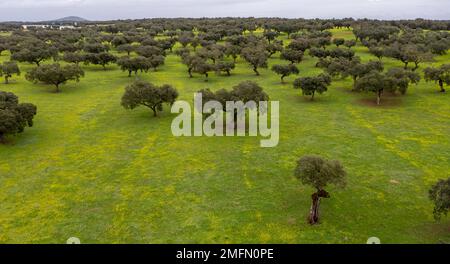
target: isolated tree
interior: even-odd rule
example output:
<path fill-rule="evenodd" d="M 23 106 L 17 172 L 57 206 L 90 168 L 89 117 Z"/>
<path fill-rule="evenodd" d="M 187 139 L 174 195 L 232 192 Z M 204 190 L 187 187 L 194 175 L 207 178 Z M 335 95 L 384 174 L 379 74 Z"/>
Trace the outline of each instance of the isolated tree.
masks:
<path fill-rule="evenodd" d="M 347 40 L 344 42 L 344 46 L 345 46 L 350 49 L 351 47 L 356 46 L 356 40 Z"/>
<path fill-rule="evenodd" d="M 288 44 L 287 48 L 293 50 L 304 52 L 311 47 L 311 41 L 305 38 L 299 38 L 292 41 L 292 42 Z"/>
<path fill-rule="evenodd" d="M 410 46 L 406 46 L 403 50 L 403 59 L 407 62 L 414 63 L 414 67 L 412 70 L 414 71 L 419 68 L 419 64 L 426 61 L 432 61 L 433 56 L 430 52 L 426 51 L 425 51 L 419 47 L 414 45 L 408 45 Z"/>
<path fill-rule="evenodd" d="M 103 70 L 106 70 L 106 66 L 111 63 L 113 63 L 117 61 L 117 57 L 107 52 L 103 52 L 99 53 L 89 53 L 84 55 L 84 60 L 85 64 L 89 64 L 100 65 L 103 67 Z"/>
<path fill-rule="evenodd" d="M 211 101 L 216 101 L 222 104 L 222 111 L 225 112 L 227 111 L 226 106 L 226 102 L 235 100 L 237 98 L 233 98 L 233 96 L 231 92 L 225 89 L 220 89 L 215 92 L 212 91 L 208 88 L 204 89 L 202 89 L 196 92 L 202 94 L 202 103 L 201 107 L 203 108 L 199 108 L 199 104 L 194 106 L 196 106 L 198 111 L 201 112 L 206 103 L 210 102 Z M 204 114 L 204 116 L 208 116 L 212 115 L 212 113 L 210 114 Z"/>
<path fill-rule="evenodd" d="M 164 52 L 164 51 L 169 50 L 171 53 L 176 42 L 176 40 L 175 38 L 171 38 L 169 39 L 162 39 L 158 41 L 158 47 L 162 49 L 163 52 L 164 53 L 159 55 L 165 55 Z"/>
<path fill-rule="evenodd" d="M 146 58 L 142 56 L 131 58 L 127 56 L 118 59 L 117 63 L 123 71 L 127 71 L 128 73 L 129 78 L 134 71 L 135 75 L 140 71 L 141 72 L 148 72 L 148 70 L 153 67 L 152 66 L 151 62 Z"/>
<path fill-rule="evenodd" d="M 197 51 L 197 55 L 206 59 L 208 59 L 210 60 L 215 64 L 217 60 L 219 60 L 223 58 L 224 57 L 226 48 L 223 46 L 213 44 L 215 45 L 210 45 L 201 49 Z"/>
<path fill-rule="evenodd" d="M 377 96 L 377 105 L 379 105 L 381 100 L 381 96 L 382 96 L 385 89 L 389 87 L 385 86 L 387 85 L 385 77 L 383 74 L 375 71 L 373 71 L 358 80 L 355 85 L 355 90 L 372 92 L 376 94 Z"/>
<path fill-rule="evenodd" d="M 232 88 L 232 96 L 235 100 L 236 101 L 241 101 L 245 103 L 249 102 L 250 101 L 254 101 L 258 106 L 260 102 L 269 100 L 269 96 L 264 92 L 262 87 L 257 83 L 253 81 L 245 81 L 241 82 Z"/>
<path fill-rule="evenodd" d="M 321 157 L 312 155 L 307 155 L 299 159 L 294 173 L 295 177 L 300 180 L 302 184 L 311 186 L 317 190 L 311 197 L 312 199 L 312 203 L 309 214 L 308 221 L 311 225 L 319 223 L 320 213 L 319 215 L 320 198 L 329 198 L 330 194 L 324 188 L 331 184 L 341 187 L 345 187 L 346 183 L 346 173 L 340 162 L 335 160 L 326 160 Z"/>
<path fill-rule="evenodd" d="M 147 57 L 147 58 L 158 55 L 165 55 L 164 52 L 161 48 L 154 46 L 140 46 L 136 49 L 136 53 L 141 56 Z"/>
<path fill-rule="evenodd" d="M 193 76 L 192 74 L 195 67 L 199 64 L 206 63 L 204 58 L 201 57 L 197 55 L 193 55 L 186 53 L 182 55 L 182 63 L 186 65 L 187 66 L 187 70 L 190 78 L 194 77 Z"/>
<path fill-rule="evenodd" d="M 382 95 L 386 91 L 393 93 L 398 91 L 403 94 L 405 94 L 410 83 L 416 83 L 416 84 L 420 81 L 420 77 L 417 73 L 399 68 L 392 68 L 385 74 L 375 71 L 369 72 L 371 73 L 365 75 L 361 78 L 357 80 L 355 89 L 361 91 L 366 91 L 375 93 L 377 96 L 377 105 L 380 105 Z"/>
<path fill-rule="evenodd" d="M 441 55 L 445 55 L 450 47 L 450 39 L 446 41 L 442 40 L 435 41 L 429 44 L 429 48 L 433 54 Z"/>
<path fill-rule="evenodd" d="M 190 49 L 188 48 L 180 48 L 176 50 L 175 53 L 178 56 L 182 58 L 183 56 L 191 54 L 190 53 Z"/>
<path fill-rule="evenodd" d="M 162 111 L 164 103 L 171 105 L 173 104 L 178 96 L 177 90 L 170 85 L 166 84 L 159 86 L 154 85 L 154 84 L 139 80 L 129 85 L 125 88 L 125 92 L 122 97 L 121 104 L 124 108 L 129 109 L 134 109 L 139 106 L 145 106 L 149 108 L 153 111 L 153 115 L 156 117 L 158 111 Z"/>
<path fill-rule="evenodd" d="M 242 48 L 240 46 L 227 43 L 225 46 L 225 55 L 233 58 L 234 63 L 236 63 L 236 60 L 241 52 Z"/>
<path fill-rule="evenodd" d="M 302 61 L 303 57 L 303 52 L 298 50 L 286 49 L 281 52 L 280 58 L 291 62 L 291 64 L 298 63 L 299 63 Z"/>
<path fill-rule="evenodd" d="M 340 45 L 344 45 L 345 41 L 345 39 L 341 38 L 335 38 L 334 40 L 333 38 L 333 42 L 332 40 L 333 44 L 335 44 L 338 48 Z"/>
<path fill-rule="evenodd" d="M 115 47 L 117 48 L 118 47 L 122 45 L 124 45 L 129 44 L 129 40 L 128 40 L 123 36 L 119 35 L 117 36 L 113 36 L 115 37 L 111 40 L 111 44 Z"/>
<path fill-rule="evenodd" d="M 302 91 L 302 95 L 311 95 L 311 100 L 314 100 L 314 96 L 316 92 L 320 94 L 321 94 L 327 91 L 328 87 L 331 83 L 331 78 L 329 75 L 325 74 L 319 74 L 318 76 L 314 77 L 307 77 L 299 78 L 294 81 L 294 88 L 298 89 L 299 87 Z"/>
<path fill-rule="evenodd" d="M 253 66 L 253 71 L 259 76 L 260 74 L 258 70 L 258 68 L 266 68 L 268 67 L 267 62 L 269 54 L 267 52 L 264 48 L 260 47 L 247 47 L 242 49 L 241 54 L 241 55 L 247 62 Z"/>
<path fill-rule="evenodd" d="M 126 52 L 128 56 L 135 50 L 135 46 L 134 46 L 130 44 L 123 44 L 118 46 L 116 47 L 118 48 L 116 48 L 118 52 Z"/>
<path fill-rule="evenodd" d="M 140 41 L 141 46 L 158 46 L 160 43 L 152 37 L 148 37 L 143 39 Z"/>
<path fill-rule="evenodd" d="M 22 62 L 35 63 L 38 67 L 42 61 L 51 58 L 56 57 L 57 53 L 57 49 L 41 41 L 30 41 L 22 44 L 19 50 L 13 52 L 11 56 L 11 60 Z"/>
<path fill-rule="evenodd" d="M 437 68 L 433 67 L 427 67 L 424 71 L 424 76 L 426 81 L 432 81 L 437 82 L 440 88 L 440 92 L 445 92 L 444 84 L 446 85 L 450 85 L 450 64 L 444 64 Z"/>
<path fill-rule="evenodd" d="M 384 55 L 384 51 L 383 48 L 376 46 L 372 46 L 370 48 L 369 46 L 369 51 L 372 55 L 376 56 L 380 61 L 382 59 Z"/>
<path fill-rule="evenodd" d="M 77 65 L 79 65 L 79 63 L 85 60 L 85 56 L 82 54 L 78 52 L 65 52 L 63 56 L 63 61 L 70 63 L 74 63 Z"/>
<path fill-rule="evenodd" d="M 270 43 L 278 37 L 279 33 L 275 31 L 271 30 L 265 30 L 263 34 L 264 36 L 268 41 Z"/>
<path fill-rule="evenodd" d="M 61 66 L 57 63 L 54 64 L 42 65 L 34 68 L 27 73 L 25 77 L 28 80 L 35 83 L 40 82 L 47 84 L 55 85 L 57 94 L 60 92 L 59 86 L 65 83 L 70 80 L 74 80 L 78 82 L 81 77 L 84 77 L 84 72 L 79 66 L 75 65 L 71 65 Z"/>
<path fill-rule="evenodd" d="M 447 215 L 450 210 L 450 178 L 449 178 L 445 180 L 442 179 L 438 181 L 435 185 L 433 185 L 429 191 L 429 196 L 430 200 L 434 203 L 434 208 L 433 212 L 435 220 L 440 220 L 442 215 Z"/>
<path fill-rule="evenodd" d="M 98 42 L 94 42 L 92 43 L 85 43 L 83 47 L 83 50 L 87 53 L 99 53 L 106 52 L 109 50 L 109 46 L 103 44 Z"/>
<path fill-rule="evenodd" d="M 383 64 L 379 61 L 370 61 L 366 63 L 360 63 L 358 59 L 357 61 L 353 61 L 345 63 L 343 63 L 341 67 L 343 67 L 343 71 L 341 74 L 344 78 L 347 76 L 351 76 L 353 80 L 353 89 L 355 89 L 356 83 L 358 79 L 373 71 L 381 72 L 385 69 L 384 68 Z M 332 68 L 332 65 L 329 65 L 328 68 Z M 340 60 L 341 63 L 346 60 Z"/>
<path fill-rule="evenodd" d="M 269 101 L 269 96 L 264 91 L 262 87 L 255 82 L 251 81 L 244 81 L 233 87 L 231 92 L 229 94 L 224 90 L 220 90 L 215 94 L 218 96 L 219 100 L 222 104 L 226 105 L 226 101 L 241 101 L 245 104 L 251 101 L 253 101 L 258 112 L 259 110 L 267 111 L 267 109 L 262 109 L 260 105 L 261 102 L 265 102 Z M 238 117 L 238 113 L 235 108 L 234 115 L 234 120 L 236 121 Z M 234 123 L 237 125 L 237 122 Z"/>
<path fill-rule="evenodd" d="M 18 97 L 14 94 L 9 92 L 0 91 L 0 143 L 4 143 L 4 136 L 10 134 L 15 134 L 23 132 L 25 127 L 27 126 L 31 127 L 33 124 L 33 119 L 37 112 L 37 109 L 35 105 L 28 103 L 19 103 Z"/>
<path fill-rule="evenodd" d="M 230 109 L 226 109 L 226 101 L 242 101 L 244 104 L 250 101 L 255 102 L 255 106 L 259 108 L 260 102 L 269 101 L 269 97 L 264 91 L 262 87 L 255 82 L 251 81 L 244 81 L 233 87 L 231 91 L 224 89 L 217 90 L 216 92 L 213 92 L 209 89 L 203 89 L 197 92 L 202 94 L 203 104 L 213 100 L 217 101 L 221 103 L 223 107 L 223 111 L 225 112 Z M 238 115 L 237 109 L 233 109 L 234 111 L 234 119 L 236 122 Z"/>
<path fill-rule="evenodd" d="M 310 56 L 320 58 L 325 58 L 329 56 L 330 56 L 330 51 L 318 48 L 311 48 L 309 51 Z"/>
<path fill-rule="evenodd" d="M 294 64 L 291 64 L 287 65 L 273 65 L 272 68 L 272 72 L 273 70 L 276 74 L 281 75 L 281 83 L 284 83 L 284 78 L 292 74 L 299 74 L 299 70 Z"/>
<path fill-rule="evenodd" d="M 401 68 L 390 68 L 386 74 L 387 79 L 388 77 L 388 82 L 391 86 L 389 91 L 394 92 L 398 91 L 402 94 L 405 94 L 410 84 L 415 84 L 419 83 L 420 79 L 420 75 L 416 72 L 411 71 L 409 70 L 405 70 Z"/>
<path fill-rule="evenodd" d="M 336 48 L 330 51 L 330 57 L 335 58 L 345 58 L 349 60 L 352 60 L 355 55 L 355 53 L 353 50 L 349 49 L 346 49 Z"/>
<path fill-rule="evenodd" d="M 5 84 L 8 84 L 9 82 L 9 78 L 11 78 L 13 74 L 16 74 L 18 76 L 21 74 L 20 70 L 16 62 L 8 61 L 6 62 L 2 62 L 4 63 L 0 64 L 0 77 L 3 76 L 4 76 L 5 80 Z"/>
<path fill-rule="evenodd" d="M 283 42 L 281 41 L 274 41 L 266 46 L 266 50 L 269 54 L 269 58 L 275 54 L 276 52 L 280 52 L 283 51 Z"/>
<path fill-rule="evenodd" d="M 194 72 L 205 76 L 205 82 L 208 82 L 209 72 L 214 71 L 215 71 L 216 68 L 214 64 L 211 64 L 203 60 L 202 61 L 198 61 L 194 66 L 192 71 Z"/>
<path fill-rule="evenodd" d="M 385 48 L 384 51 L 385 56 L 393 58 L 401 61 L 404 65 L 404 69 L 408 68 L 409 63 L 413 63 L 416 65 L 412 70 L 416 70 L 421 62 L 428 61 L 432 60 L 432 56 L 430 53 L 423 50 L 423 47 L 416 45 L 411 44 L 407 45 L 403 45 L 396 43 L 392 45 Z"/>
<path fill-rule="evenodd" d="M 222 61 L 220 61 L 215 64 L 216 71 L 219 75 L 221 72 L 225 72 L 229 77 L 231 75 L 231 71 L 235 68 L 235 64 L 234 62 Z"/>
<path fill-rule="evenodd" d="M 314 38 L 315 43 L 317 46 L 322 48 L 325 49 L 326 47 L 327 46 L 331 44 L 331 41 L 329 37 L 320 37 L 315 39 Z"/>
<path fill-rule="evenodd" d="M 194 37 L 192 33 L 193 32 L 184 32 L 178 37 L 178 41 L 183 47 L 187 47 L 188 44 L 192 41 Z"/>

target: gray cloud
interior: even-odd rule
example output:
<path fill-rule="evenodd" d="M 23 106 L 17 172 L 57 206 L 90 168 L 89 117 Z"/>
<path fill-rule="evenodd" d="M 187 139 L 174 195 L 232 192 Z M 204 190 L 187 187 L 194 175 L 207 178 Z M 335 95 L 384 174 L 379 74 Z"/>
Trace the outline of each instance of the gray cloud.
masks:
<path fill-rule="evenodd" d="M 446 0 L 320 0 L 163 0 L 131 0 L 127 1 L 111 0 L 0 0 L 1 11 L 0 16 L 0 21 L 9 21 L 13 20 L 30 21 L 48 20 L 71 15 L 80 16 L 92 20 L 102 20 L 136 18 L 169 17 L 197 17 L 238 16 L 308 18 L 340 18 L 344 17 L 390 19 L 416 18 L 418 17 L 434 19 L 450 19 L 450 1 Z"/>

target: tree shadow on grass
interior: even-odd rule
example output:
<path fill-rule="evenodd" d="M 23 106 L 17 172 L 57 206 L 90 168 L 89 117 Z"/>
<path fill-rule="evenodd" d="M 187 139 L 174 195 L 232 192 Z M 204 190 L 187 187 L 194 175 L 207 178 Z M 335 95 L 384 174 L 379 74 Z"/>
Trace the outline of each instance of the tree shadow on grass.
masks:
<path fill-rule="evenodd" d="M 361 98 L 356 99 L 356 103 L 359 105 L 370 107 L 381 108 L 395 108 L 400 106 L 403 104 L 402 97 L 405 95 L 393 94 L 387 94 L 381 97 L 380 105 L 377 105 L 377 101 L 375 96 L 371 97 L 367 97 Z"/>
<path fill-rule="evenodd" d="M 412 232 L 417 232 L 417 230 L 421 230 L 420 232 L 420 236 L 431 237 L 438 237 L 438 240 L 433 242 L 435 243 L 442 244 L 450 244 L 450 221 L 448 217 L 444 217 L 440 222 L 433 222 L 421 225 L 419 228 L 415 228 Z"/>
<path fill-rule="evenodd" d="M 303 95 L 299 94 L 301 95 L 297 95 L 295 101 L 301 104 L 316 105 L 328 105 L 332 103 L 332 100 L 329 100 L 328 97 L 319 95 L 315 95 L 314 99 L 312 100 L 311 101 L 311 96 Z"/>

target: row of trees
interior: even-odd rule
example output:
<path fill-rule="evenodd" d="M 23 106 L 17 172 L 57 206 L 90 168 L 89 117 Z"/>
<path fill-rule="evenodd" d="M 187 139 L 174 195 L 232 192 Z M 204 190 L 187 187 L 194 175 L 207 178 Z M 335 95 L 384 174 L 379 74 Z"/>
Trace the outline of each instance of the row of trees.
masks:
<path fill-rule="evenodd" d="M 150 68 L 155 70 L 164 63 L 166 52 L 171 50 L 177 41 L 184 47 L 176 52 L 187 67 L 190 78 L 195 73 L 204 75 L 206 81 L 211 72 L 224 73 L 229 76 L 235 67 L 236 60 L 239 56 L 250 64 L 255 74 L 259 75 L 259 68 L 268 68 L 268 59 L 275 53 L 280 52 L 280 58 L 289 61 L 291 65 L 273 65 L 272 70 L 281 76 L 282 83 L 286 76 L 299 73 L 296 64 L 302 61 L 306 50 L 311 56 L 319 58 L 317 66 L 322 67 L 332 76 L 352 76 L 354 83 L 354 90 L 357 90 L 357 80 L 374 71 L 382 71 L 381 58 L 386 55 L 404 62 L 406 70 L 409 63 L 415 63 L 414 71 L 422 61 L 429 60 L 432 54 L 444 54 L 449 46 L 449 34 L 445 32 L 403 28 L 395 25 L 370 21 L 347 21 L 308 22 L 303 21 L 305 27 L 296 26 L 290 22 L 282 21 L 265 24 L 263 36 L 243 35 L 244 30 L 252 31 L 253 27 L 239 27 L 240 30 L 232 30 L 232 27 L 222 28 L 216 23 L 207 25 L 202 22 L 200 28 L 184 27 L 180 30 L 169 30 L 165 27 L 156 30 L 156 34 L 166 35 L 165 39 L 154 39 L 155 27 L 143 27 L 143 30 L 131 30 L 109 34 L 104 34 L 97 32 L 86 32 L 84 28 L 72 35 L 54 31 L 16 32 L 9 38 L 2 38 L 0 42 L 12 52 L 12 60 L 34 62 L 39 66 L 42 60 L 50 58 L 59 59 L 59 54 L 63 52 L 63 60 L 77 64 L 81 62 L 105 66 L 115 61 L 130 77 L 132 73 L 147 72 Z M 357 39 L 362 42 L 381 61 L 362 64 L 351 48 L 355 45 Z M 333 26 L 349 26 L 348 22 L 354 23 L 353 28 L 356 40 L 347 40 L 340 38 L 332 38 L 332 34 L 325 30 Z M 437 81 L 443 92 L 446 81 L 446 67 L 442 69 L 431 68 L 427 69 L 425 79 Z M 277 38 L 282 32 L 286 32 L 292 40 L 286 47 Z M 109 53 L 110 47 L 115 47 L 117 51 L 127 53 L 127 55 L 119 58 Z M 333 50 L 325 48 L 331 44 L 337 45 Z M 232 58 L 233 62 L 224 59 L 226 57 Z M 395 86 L 387 90 L 398 90 Z M 224 40 L 224 45 L 217 43 Z M 133 51 L 137 56 L 131 56 Z"/>
<path fill-rule="evenodd" d="M 159 112 L 163 110 L 163 105 L 165 104 L 172 105 L 178 96 L 178 91 L 173 86 L 166 84 L 158 86 L 148 82 L 140 80 L 136 80 L 125 88 L 125 91 L 121 100 L 121 105 L 126 109 L 134 109 L 139 106 L 144 106 L 150 108 L 152 111 L 154 116 L 157 116 Z M 218 101 L 225 107 L 227 101 L 241 101 L 245 103 L 249 101 L 253 101 L 257 103 L 261 101 L 268 101 L 269 97 L 257 83 L 250 81 L 244 81 L 233 87 L 231 91 L 223 89 L 213 92 L 208 89 L 203 89 L 197 92 L 202 94 L 205 103 L 212 100 Z"/>

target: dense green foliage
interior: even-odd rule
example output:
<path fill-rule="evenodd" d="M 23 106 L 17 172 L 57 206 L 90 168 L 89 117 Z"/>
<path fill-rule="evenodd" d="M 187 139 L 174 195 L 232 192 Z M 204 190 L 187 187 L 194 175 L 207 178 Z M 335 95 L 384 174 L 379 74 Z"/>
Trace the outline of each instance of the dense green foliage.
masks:
<path fill-rule="evenodd" d="M 308 220 L 310 224 L 315 224 L 319 222 L 319 206 L 321 198 L 329 198 L 330 194 L 324 188 L 331 184 L 341 187 L 344 187 L 346 183 L 346 173 L 340 162 L 335 160 L 327 160 L 317 156 L 303 156 L 297 161 L 297 165 L 294 172 L 294 176 L 301 181 L 302 184 L 309 185 L 316 189 L 316 191 L 312 196 L 312 204 Z"/>
<path fill-rule="evenodd" d="M 23 31 L 14 25 L 0 23 L 0 44 L 6 47 L 0 57 L 2 63 L 16 58 L 22 73 L 34 72 L 34 64 L 51 65 L 57 60 L 62 67 L 79 64 L 86 76 L 80 83 L 67 82 L 65 92 L 60 94 L 46 93 L 46 86 L 26 81 L 23 74 L 7 85 L 0 84 L 1 89 L 17 94 L 22 100 L 36 104 L 39 109 L 32 128 L 14 136 L 4 135 L 7 144 L 0 144 L 0 242 L 64 243 L 69 236 L 77 236 L 85 243 L 113 242 L 118 243 L 364 243 L 368 237 L 377 236 L 385 243 L 432 243 L 449 240 L 447 217 L 436 223 L 433 218 L 433 206 L 428 190 L 449 171 L 449 114 L 448 93 L 438 93 L 434 83 L 420 80 L 416 76 L 445 85 L 445 73 L 425 69 L 443 69 L 449 60 L 449 22 L 421 20 L 405 21 L 269 19 L 225 19 L 160 19 L 87 23 L 73 30 L 42 29 Z M 259 148 L 259 137 L 173 137 L 169 128 L 174 117 L 168 110 L 171 102 L 156 107 L 159 118 L 149 118 L 149 112 L 135 100 L 133 113 L 124 110 L 120 103 L 126 87 L 132 85 L 136 78 L 159 91 L 165 83 L 177 88 L 178 98 L 190 102 L 195 91 L 209 89 L 211 97 L 226 98 L 236 91 L 243 99 L 256 95 L 280 102 L 280 143 L 274 149 Z M 310 201 L 311 187 L 300 185 L 292 175 L 297 157 L 313 154 L 340 160 L 346 167 L 346 191 L 338 191 L 332 183 L 319 196 L 334 195 L 321 205 L 320 225 L 311 228 L 305 220 Z M 326 73 L 332 77 L 327 91 L 314 101 L 303 99 L 292 86 L 296 78 L 314 78 Z M 293 64 L 299 71 L 299 77 L 287 76 L 283 80 L 290 85 L 280 85 L 280 76 L 270 70 L 275 65 L 289 64 L 279 56 L 286 49 L 304 53 L 301 62 Z M 372 75 L 391 86 L 383 92 L 383 102 L 377 107 L 373 95 L 360 92 L 369 90 L 363 84 Z M 99 55 L 119 58 L 104 65 L 89 62 L 89 57 Z M 26 42 L 35 42 L 46 51 L 43 55 Z M 150 101 L 162 95 L 144 90 Z M 61 80 L 58 74 L 50 74 L 52 80 Z M 136 75 L 129 79 L 123 71 L 130 72 Z"/>
<path fill-rule="evenodd" d="M 155 117 L 157 116 L 157 112 L 163 110 L 163 104 L 166 103 L 172 105 L 175 101 L 178 96 L 178 91 L 171 86 L 166 84 L 159 87 L 147 82 L 141 81 L 136 81 L 125 88 L 125 92 L 122 98 L 121 104 L 124 108 L 129 109 L 133 109 L 141 105 L 149 108 L 152 110 Z"/>
<path fill-rule="evenodd" d="M 19 99 L 14 93 L 8 92 L 0 91 L 0 143 L 3 143 L 4 136 L 10 134 L 15 134 L 23 132 L 26 126 L 33 127 L 33 119 L 36 114 L 37 110 L 36 106 L 32 104 L 28 103 L 19 103 Z"/>
<path fill-rule="evenodd" d="M 442 215 L 447 215 L 450 210 L 450 178 L 449 178 L 445 180 L 440 180 L 434 185 L 432 187 L 429 192 L 429 196 L 432 201 L 434 202 L 435 206 L 433 213 L 434 213 L 435 219 L 440 220 Z"/>
<path fill-rule="evenodd" d="M 16 62 L 8 61 L 9 62 L 4 62 L 1 64 L 0 65 L 0 77 L 3 76 L 4 76 L 5 80 L 5 84 L 8 84 L 9 82 L 9 78 L 11 78 L 13 74 L 20 75 L 20 70 Z"/>
<path fill-rule="evenodd" d="M 32 82 L 42 82 L 46 84 L 53 84 L 56 88 L 56 93 L 60 92 L 59 86 L 65 83 L 70 80 L 74 80 L 78 82 L 80 78 L 84 76 L 84 71 L 77 65 L 69 65 L 61 66 L 57 63 L 53 64 L 43 65 L 36 67 L 26 73 L 26 79 Z"/>

